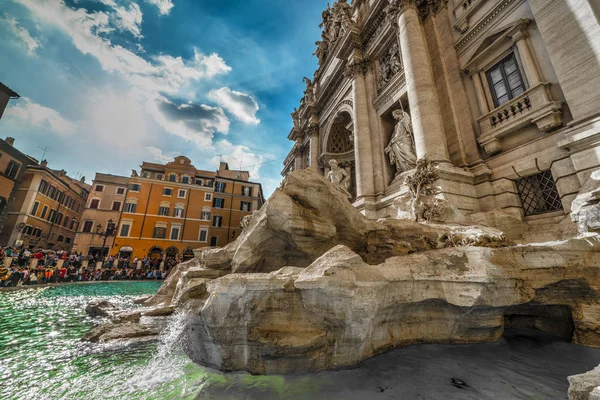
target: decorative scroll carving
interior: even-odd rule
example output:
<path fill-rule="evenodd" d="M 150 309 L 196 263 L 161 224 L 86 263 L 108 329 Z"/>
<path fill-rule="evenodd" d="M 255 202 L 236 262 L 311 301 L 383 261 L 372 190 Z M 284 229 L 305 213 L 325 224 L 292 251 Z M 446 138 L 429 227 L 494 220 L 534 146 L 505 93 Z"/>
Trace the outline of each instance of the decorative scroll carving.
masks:
<path fill-rule="evenodd" d="M 403 70 L 402 62 L 398 44 L 394 42 L 394 45 L 390 49 L 379 61 L 379 72 L 378 89 L 388 84 L 393 77 L 398 73 Z"/>

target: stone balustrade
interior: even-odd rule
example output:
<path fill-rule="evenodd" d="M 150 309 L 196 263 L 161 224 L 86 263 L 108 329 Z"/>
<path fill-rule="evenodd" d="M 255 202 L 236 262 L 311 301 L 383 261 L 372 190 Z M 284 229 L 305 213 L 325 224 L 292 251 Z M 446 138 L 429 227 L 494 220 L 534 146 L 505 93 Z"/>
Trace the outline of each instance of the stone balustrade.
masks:
<path fill-rule="evenodd" d="M 481 129 L 481 134 L 478 140 L 488 154 L 493 155 L 502 151 L 502 138 L 515 133 L 522 128 L 528 125 L 535 124 L 541 131 L 549 131 L 562 125 L 562 103 L 553 101 L 550 89 L 552 84 L 546 83 L 541 83 L 532 87 L 519 96 L 477 119 Z"/>

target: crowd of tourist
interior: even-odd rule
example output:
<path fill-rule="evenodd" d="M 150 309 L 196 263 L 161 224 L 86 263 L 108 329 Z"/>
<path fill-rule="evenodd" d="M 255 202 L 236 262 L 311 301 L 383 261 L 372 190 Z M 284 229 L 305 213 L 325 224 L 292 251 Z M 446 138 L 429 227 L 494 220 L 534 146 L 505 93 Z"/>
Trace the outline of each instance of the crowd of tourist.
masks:
<path fill-rule="evenodd" d="M 30 250 L 25 248 L 7 248 L 0 248 L 0 287 L 6 287 L 26 285 L 35 285 L 51 283 L 122 280 L 156 280 L 165 279 L 169 273 L 181 260 L 170 258 L 164 261 L 164 268 L 161 269 L 161 259 L 144 258 L 140 259 L 136 258 L 109 256 L 104 260 L 96 255 L 92 254 L 85 256 L 81 253 L 69 253 L 65 251 L 56 251 L 41 249 Z M 7 259 L 12 260 L 8 266 Z"/>

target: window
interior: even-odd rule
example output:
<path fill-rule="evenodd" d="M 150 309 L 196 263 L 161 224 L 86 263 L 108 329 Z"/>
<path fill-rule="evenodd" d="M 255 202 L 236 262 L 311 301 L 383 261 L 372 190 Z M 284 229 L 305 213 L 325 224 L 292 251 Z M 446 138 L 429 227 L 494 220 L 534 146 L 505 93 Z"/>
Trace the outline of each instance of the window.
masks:
<path fill-rule="evenodd" d="M 172 196 L 173 192 L 173 189 L 171 188 L 163 188 L 163 196 Z"/>
<path fill-rule="evenodd" d="M 64 238 L 64 237 L 63 235 L 59 235 L 57 239 L 58 242 L 63 242 Z"/>
<path fill-rule="evenodd" d="M 185 184 L 189 184 L 190 180 L 191 179 L 187 176 L 183 176 L 182 179 L 182 183 Z"/>
<path fill-rule="evenodd" d="M 90 203 L 90 209 L 97 209 L 99 208 L 100 200 L 98 199 L 92 199 Z"/>
<path fill-rule="evenodd" d="M 71 238 L 69 237 L 68 236 L 65 240 L 66 245 L 67 244 L 70 244 L 71 242 Z"/>
<path fill-rule="evenodd" d="M 187 191 L 184 189 L 179 189 L 178 192 L 178 198 L 186 198 Z"/>
<path fill-rule="evenodd" d="M 204 200 L 207 201 L 212 201 L 212 193 L 205 193 L 205 197 Z"/>
<path fill-rule="evenodd" d="M 53 198 L 55 194 L 56 188 L 54 186 L 50 185 L 48 190 L 47 195 L 48 197 Z"/>
<path fill-rule="evenodd" d="M 163 174 L 159 173 L 156 174 L 156 179 L 161 180 L 163 180 L 164 176 Z"/>
<path fill-rule="evenodd" d="M 75 200 L 73 199 L 71 199 L 69 203 L 69 208 L 73 210 L 75 207 Z"/>
<path fill-rule="evenodd" d="M 63 215 L 62 213 L 58 212 L 56 215 L 56 223 L 57 225 L 61 225 L 62 224 L 62 220 L 64 216 Z"/>
<path fill-rule="evenodd" d="M 246 202 L 242 201 L 240 206 L 240 210 L 245 212 L 249 212 L 251 209 L 251 204 L 250 202 Z"/>
<path fill-rule="evenodd" d="M 33 231 L 32 236 L 37 237 L 41 237 L 42 233 L 42 230 L 39 228 L 35 228 Z"/>
<path fill-rule="evenodd" d="M 201 179 L 196 179 L 195 182 L 196 185 L 198 185 L 202 186 L 203 184 L 203 180 Z"/>
<path fill-rule="evenodd" d="M 120 187 L 116 189 L 116 194 L 119 195 L 123 195 L 125 192 L 125 188 Z"/>
<path fill-rule="evenodd" d="M 33 231 L 33 227 L 31 226 L 26 226 L 23 230 L 23 234 L 26 235 L 31 235 Z"/>
<path fill-rule="evenodd" d="M 6 170 L 5 173 L 6 176 L 11 179 L 15 179 L 17 175 L 20 166 L 21 165 L 11 160 L 8 165 Z"/>
<path fill-rule="evenodd" d="M 210 246 L 212 247 L 216 247 L 218 244 L 218 237 L 213 236 L 212 238 L 211 236 L 210 242 Z"/>
<path fill-rule="evenodd" d="M 87 233 L 91 233 L 93 228 L 94 221 L 89 220 L 85 220 L 87 221 L 84 221 L 82 232 Z"/>
<path fill-rule="evenodd" d="M 120 211 L 121 207 L 121 204 L 123 203 L 115 201 L 112 206 L 112 211 Z"/>
<path fill-rule="evenodd" d="M 169 181 L 172 182 L 176 182 L 176 175 L 174 174 L 170 174 L 169 177 Z"/>
<path fill-rule="evenodd" d="M 213 226 L 216 227 L 221 227 L 222 225 L 222 217 L 220 216 L 213 216 Z"/>
<path fill-rule="evenodd" d="M 133 192 L 139 192 L 141 188 L 141 185 L 136 183 L 134 183 L 129 185 L 129 190 Z"/>
<path fill-rule="evenodd" d="M 183 218 L 184 216 L 184 208 L 182 207 L 177 207 L 174 209 L 174 213 L 173 216 L 179 218 Z"/>
<path fill-rule="evenodd" d="M 131 224 L 122 223 L 120 231 L 119 236 L 124 237 L 128 237 L 130 232 L 131 226 Z"/>
<path fill-rule="evenodd" d="M 124 212 L 127 213 L 134 213 L 136 212 L 137 204 L 132 202 L 126 202 L 124 206 Z"/>
<path fill-rule="evenodd" d="M 104 185 L 96 185 L 95 190 L 95 191 L 99 192 L 103 192 L 104 190 Z"/>
<path fill-rule="evenodd" d="M 552 175 L 551 171 L 547 170 L 540 173 L 519 179 L 516 182 L 517 188 L 524 212 L 525 216 L 537 215 L 555 211 L 563 210 L 563 206 Z"/>
<path fill-rule="evenodd" d="M 217 182 L 216 184 L 215 191 L 218 192 L 224 193 L 225 192 L 226 184 L 223 182 Z"/>
<path fill-rule="evenodd" d="M 512 54 L 497 64 L 488 71 L 487 74 L 495 106 L 498 107 L 521 94 L 525 91 L 525 86 L 514 54 Z"/>
<path fill-rule="evenodd" d="M 60 204 L 63 204 L 65 196 L 65 194 L 63 192 L 59 191 L 58 190 L 58 194 L 57 199 Z"/>
<path fill-rule="evenodd" d="M 74 217 L 71 221 L 70 228 L 72 230 L 76 229 L 75 228 L 76 220 Z"/>
<path fill-rule="evenodd" d="M 55 221 L 56 215 L 56 210 L 50 210 L 48 217 L 48 221 L 53 223 Z"/>
<path fill-rule="evenodd" d="M 41 193 L 45 195 L 46 195 L 48 188 L 48 182 L 44 180 L 43 179 L 40 183 L 38 190 Z"/>
<path fill-rule="evenodd" d="M 201 220 L 210 221 L 210 211 L 208 210 L 203 210 L 201 214 Z"/>
<path fill-rule="evenodd" d="M 34 216 L 36 215 L 39 207 L 40 203 L 36 201 L 37 202 L 35 202 L 30 214 Z"/>
<path fill-rule="evenodd" d="M 167 228 L 158 226 L 154 228 L 153 234 L 153 238 L 155 238 L 164 239 L 166 236 L 166 229 Z"/>
<path fill-rule="evenodd" d="M 173 226 L 171 229 L 170 240 L 179 240 L 180 228 L 179 226 Z"/>
<path fill-rule="evenodd" d="M 247 186 L 242 186 L 242 195 L 247 197 L 251 197 L 252 195 L 252 188 Z"/>
<path fill-rule="evenodd" d="M 201 242 L 207 242 L 208 234 L 208 229 L 204 228 L 201 228 L 199 232 L 199 237 L 198 241 Z"/>
<path fill-rule="evenodd" d="M 45 219 L 46 213 L 47 215 L 48 207 L 49 206 L 44 206 L 42 212 L 40 216 L 41 219 Z"/>
<path fill-rule="evenodd" d="M 158 211 L 158 215 L 161 216 L 169 216 L 170 212 L 170 207 L 166 206 L 160 206 Z"/>
<path fill-rule="evenodd" d="M 150 176 L 151 175 L 147 172 L 143 172 L 142 175 L 143 178 L 149 178 Z"/>
<path fill-rule="evenodd" d="M 224 199 L 222 198 L 214 198 L 214 200 L 213 207 L 218 208 L 224 208 Z"/>
<path fill-rule="evenodd" d="M 67 214 L 64 219 L 63 227 L 67 228 L 65 227 L 67 227 L 70 220 L 69 216 Z"/>

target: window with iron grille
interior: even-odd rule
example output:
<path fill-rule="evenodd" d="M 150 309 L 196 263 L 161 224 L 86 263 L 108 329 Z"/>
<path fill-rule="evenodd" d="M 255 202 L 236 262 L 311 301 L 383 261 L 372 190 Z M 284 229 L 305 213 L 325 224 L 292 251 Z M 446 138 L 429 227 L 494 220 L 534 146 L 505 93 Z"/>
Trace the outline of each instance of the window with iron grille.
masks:
<path fill-rule="evenodd" d="M 516 181 L 517 188 L 521 201 L 525 216 L 537 215 L 555 211 L 563 210 L 561 200 L 554 180 L 550 170 L 547 170 L 531 176 L 521 178 Z"/>

